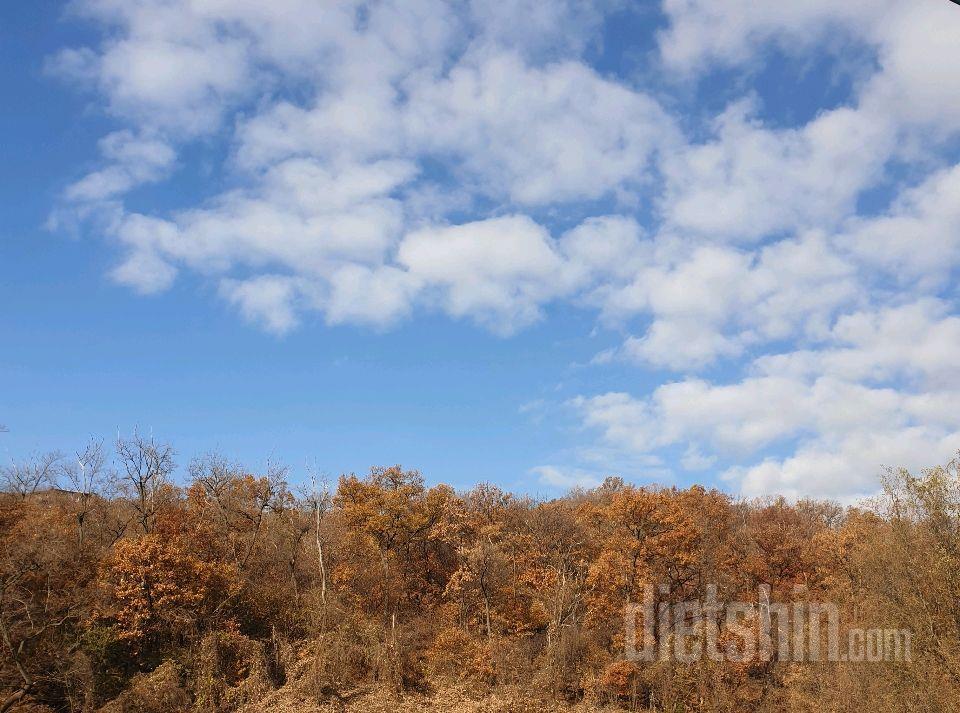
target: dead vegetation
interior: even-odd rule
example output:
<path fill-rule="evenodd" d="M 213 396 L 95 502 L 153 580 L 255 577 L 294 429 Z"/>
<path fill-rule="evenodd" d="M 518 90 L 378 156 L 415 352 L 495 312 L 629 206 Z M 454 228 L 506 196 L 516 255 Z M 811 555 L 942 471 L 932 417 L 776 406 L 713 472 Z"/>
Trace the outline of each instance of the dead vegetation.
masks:
<path fill-rule="evenodd" d="M 953 710 L 960 695 L 960 489 L 954 465 L 917 475 L 891 471 L 882 497 L 868 507 L 844 509 L 826 502 L 741 502 L 715 490 L 638 488 L 612 477 L 600 487 L 546 502 L 510 495 L 486 484 L 460 494 L 445 486 L 427 487 L 417 472 L 375 467 L 367 477 L 343 476 L 333 494 L 317 483 L 306 493 L 291 492 L 282 467 L 257 475 L 215 456 L 194 462 L 186 485 L 173 483 L 173 449 L 138 438 L 124 444 L 115 472 L 95 449 L 86 449 L 82 478 L 51 456 L 8 473 L 0 508 L 0 711 L 202 712 L 315 711 L 740 711 Z M 657 607 L 704 599 L 713 586 L 721 601 L 756 601 L 758 587 L 768 587 L 770 604 L 788 606 L 799 596 L 836 603 L 841 635 L 853 627 L 892 627 L 913 631 L 912 663 L 795 662 L 781 656 L 730 661 L 625 660 L 624 606 L 642 602 L 652 583 Z M 690 622 L 693 627 L 717 626 L 722 646 L 737 641 L 737 629 L 700 611 Z M 64 479 L 80 486 L 57 489 Z"/>

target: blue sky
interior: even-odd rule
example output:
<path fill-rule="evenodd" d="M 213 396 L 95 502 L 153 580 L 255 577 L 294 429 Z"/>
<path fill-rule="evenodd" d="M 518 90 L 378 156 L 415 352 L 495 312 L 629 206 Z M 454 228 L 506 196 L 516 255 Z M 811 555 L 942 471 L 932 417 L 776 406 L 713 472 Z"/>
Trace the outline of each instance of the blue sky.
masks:
<path fill-rule="evenodd" d="M 960 258 L 960 75 L 960 10 L 944 0 L 754 5 L 743 0 L 632 3 L 609 0 L 230 2 L 190 0 L 74 0 L 0 9 L 0 75 L 5 92 L 0 233 L 0 424 L 0 455 L 5 461 L 141 428 L 175 444 L 181 463 L 214 448 L 257 469 L 269 458 L 284 460 L 301 477 L 307 462 L 333 475 L 398 462 L 460 487 L 485 480 L 545 496 L 616 473 L 638 482 L 709 483 L 743 495 L 814 495 L 848 500 L 874 491 L 881 465 L 920 467 L 949 459 L 960 447 L 957 401 L 960 336 L 954 277 Z"/>

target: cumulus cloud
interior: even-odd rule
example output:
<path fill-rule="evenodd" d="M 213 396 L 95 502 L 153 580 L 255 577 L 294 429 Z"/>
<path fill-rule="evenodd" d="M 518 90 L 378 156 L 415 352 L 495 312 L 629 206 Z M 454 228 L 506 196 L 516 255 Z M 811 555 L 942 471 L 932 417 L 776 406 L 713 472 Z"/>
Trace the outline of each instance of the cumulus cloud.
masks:
<path fill-rule="evenodd" d="M 132 132 L 124 130 L 109 134 L 100 140 L 100 150 L 103 157 L 108 163 L 104 168 L 94 171 L 67 187 L 64 195 L 68 201 L 87 202 L 101 201 L 123 194 L 140 185 L 163 179 L 175 162 L 176 154 L 172 147 L 162 140 L 135 136 Z"/>
<path fill-rule="evenodd" d="M 947 98 L 960 89 L 960 78 L 950 68 L 960 52 L 960 26 L 956 21 L 956 8 L 938 0 L 921 0 L 907 4 L 884 0 L 855 0 L 843 3 L 815 0 L 802 3 L 766 3 L 761 6 L 748 0 L 664 0 L 663 7 L 668 23 L 658 39 L 661 55 L 667 66 L 692 75 L 717 64 L 738 65 L 763 62 L 765 44 L 773 44 L 789 54 L 805 53 L 815 47 L 836 53 L 856 41 L 872 51 L 879 69 L 863 83 L 859 100 L 868 118 L 895 118 L 909 124 L 955 132 L 960 109 Z"/>
<path fill-rule="evenodd" d="M 599 443 L 579 448 L 580 454 L 616 451 L 635 461 L 675 462 L 688 471 L 722 474 L 744 493 L 784 492 L 847 496 L 869 490 L 879 460 L 894 464 L 941 457 L 957 445 L 951 403 L 960 337 L 950 280 L 960 261 L 960 169 L 948 159 L 960 125 L 960 27 L 955 8 L 943 1 L 764 3 L 735 0 L 662 0 L 663 29 L 649 29 L 655 49 L 637 74 L 601 57 L 611 14 L 630 10 L 617 0 L 576 1 L 313 0 L 76 0 L 71 9 L 101 27 L 103 36 L 90 46 L 66 48 L 48 60 L 48 70 L 89 88 L 96 106 L 117 125 L 101 141 L 99 163 L 65 188 L 55 214 L 90 221 L 91 230 L 120 248 L 112 279 L 141 293 L 162 293 L 182 271 L 202 276 L 240 316 L 272 333 L 285 334 L 313 317 L 324 324 L 357 324 L 381 330 L 430 309 L 508 336 L 544 318 L 551 304 L 570 304 L 597 314 L 598 330 L 616 333 L 592 368 L 625 362 L 666 381 L 637 394 L 629 387 L 574 399 L 574 410 Z M 860 60 L 850 92 L 803 122 L 790 121 L 752 80 L 773 47 L 798 69 L 812 50 L 836 59 L 835 73 Z M 177 169 L 210 147 L 211 193 L 196 201 L 186 194 L 152 209 L 127 197 L 139 187 L 175 177 Z M 545 466 L 533 474 L 553 487 L 588 484 L 601 468 L 593 463 Z M 720 65 L 738 76 L 719 102 L 691 86 Z M 867 211 L 878 190 L 894 197 Z"/>
<path fill-rule="evenodd" d="M 324 307 L 328 323 L 334 324 L 351 323 L 366 324 L 383 327 L 394 323 L 410 312 L 413 300 L 422 285 L 418 276 L 389 265 L 370 267 L 353 264 L 347 264 L 338 268 L 329 279 L 329 297 Z"/>
<path fill-rule="evenodd" d="M 304 276 L 327 274 L 344 262 L 378 263 L 402 230 L 402 209 L 398 201 L 388 197 L 393 188 L 413 174 L 415 168 L 403 162 L 381 162 L 333 170 L 311 159 L 290 159 L 272 167 L 253 188 L 221 194 L 207 206 L 186 210 L 166 219 L 128 213 L 113 229 L 136 252 L 148 251 L 171 263 L 180 262 L 206 273 L 223 273 L 235 267 L 284 268 Z"/>
<path fill-rule="evenodd" d="M 886 9 L 895 5 L 892 1 L 878 3 L 871 0 L 856 0 L 844 3 L 835 3 L 828 0 L 812 0 L 802 3 L 771 3 L 758 5 L 747 0 L 725 0 L 719 3 L 708 0 L 663 0 L 663 10 L 670 24 L 660 33 L 659 43 L 663 59 L 669 66 L 688 72 L 708 65 L 710 60 L 731 63 L 746 63 L 756 58 L 757 45 L 771 41 L 798 52 L 808 50 L 813 43 L 822 42 L 832 29 L 841 28 L 847 31 L 869 32 Z"/>
<path fill-rule="evenodd" d="M 948 313 L 949 306 L 941 300 L 927 298 L 908 304 L 846 314 L 838 319 L 832 330 L 830 343 L 817 350 L 798 350 L 789 353 L 763 356 L 756 361 L 756 368 L 763 373 L 787 374 L 801 378 L 819 374 L 829 374 L 845 379 L 886 383 L 906 381 L 927 388 L 957 388 L 960 384 L 955 366 L 960 355 L 960 318 Z"/>
<path fill-rule="evenodd" d="M 656 254 L 638 269 L 630 282 L 605 291 L 603 307 L 607 315 L 623 319 L 635 314 L 650 314 L 653 318 L 644 335 L 628 337 L 616 354 L 628 360 L 679 371 L 700 369 L 720 359 L 736 357 L 748 349 L 792 337 L 821 338 L 829 333 L 834 316 L 863 299 L 863 285 L 856 275 L 856 266 L 817 232 L 799 238 L 776 241 L 757 251 L 714 245 L 694 246 L 687 252 Z"/>
<path fill-rule="evenodd" d="M 577 271 L 579 279 L 589 282 L 597 281 L 601 291 L 613 282 L 629 279 L 651 258 L 650 251 L 651 245 L 649 240 L 644 240 L 644 230 L 634 217 L 621 215 L 603 215 L 589 218 L 565 233 L 559 240 L 559 247 L 571 269 Z"/>
<path fill-rule="evenodd" d="M 445 80 L 415 86 L 406 117 L 411 135 L 429 153 L 451 158 L 455 167 L 484 192 L 523 205 L 536 205 L 599 197 L 623 185 L 644 181 L 652 155 L 670 144 L 672 133 L 671 119 L 652 98 L 616 83 L 605 80 L 580 62 L 565 62 L 541 68 L 526 67 L 518 54 L 485 55 L 479 62 L 468 61 L 453 69 Z"/>
<path fill-rule="evenodd" d="M 938 171 L 929 176 L 919 185 L 905 190 L 887 211 L 878 216 L 854 219 L 838 242 L 862 262 L 889 275 L 891 279 L 903 282 L 918 281 L 934 287 L 940 286 L 960 260 L 960 165 Z"/>
<path fill-rule="evenodd" d="M 398 249 L 398 262 L 423 281 L 435 287 L 443 309 L 455 317 L 470 315 L 502 332 L 509 333 L 536 320 L 540 315 L 540 305 L 552 297 L 564 293 L 563 264 L 552 245 L 547 231 L 526 216 L 507 216 L 455 226 L 429 227 L 414 231 L 406 235 Z"/>
<path fill-rule="evenodd" d="M 880 465 L 915 467 L 950 458 L 960 447 L 960 418 L 952 407 L 959 390 L 952 365 L 960 348 L 957 319 L 944 313 L 944 304 L 928 300 L 919 303 L 840 317 L 827 342 L 819 349 L 764 356 L 752 363 L 756 375 L 726 384 L 691 378 L 661 385 L 645 398 L 614 392 L 572 401 L 585 426 L 599 432 L 605 442 L 629 452 L 654 454 L 679 445 L 685 447 L 694 467 L 705 462 L 731 464 L 722 469 L 722 475 L 748 495 L 777 493 L 834 497 L 870 494 Z M 783 457 L 769 454 L 778 450 L 789 453 Z"/>
<path fill-rule="evenodd" d="M 945 462 L 955 456 L 960 448 L 960 439 L 956 432 L 928 426 L 919 425 L 903 428 L 881 429 L 873 431 L 859 430 L 837 439 L 823 439 L 802 444 L 792 455 L 782 458 L 772 458 L 748 467 L 733 467 L 724 473 L 724 477 L 735 484 L 745 496 L 759 496 L 777 493 L 794 498 L 812 495 L 849 502 L 876 494 L 878 487 L 877 475 L 881 465 L 898 468 L 905 467 L 916 471 L 932 463 Z"/>
<path fill-rule="evenodd" d="M 665 218 L 672 228 L 696 232 L 715 240 L 749 243 L 774 234 L 797 232 L 812 227 L 825 229 L 836 225 L 848 216 L 859 193 L 878 179 L 882 168 L 894 146 L 894 127 L 882 116 L 869 116 L 846 106 L 822 114 L 800 128 L 770 129 L 750 116 L 756 111 L 755 101 L 745 100 L 728 107 L 713 123 L 714 139 L 701 144 L 690 144 L 666 155 L 664 160 L 665 194 L 661 203 Z"/>
<path fill-rule="evenodd" d="M 221 294 L 230 302 L 238 307 L 247 319 L 262 324 L 267 330 L 279 334 L 284 334 L 296 326 L 298 321 L 293 303 L 300 295 L 301 286 L 295 278 L 273 275 L 263 275 L 247 280 L 224 279 L 220 285 Z"/>
<path fill-rule="evenodd" d="M 602 483 L 602 479 L 595 475 L 578 469 L 574 470 L 567 470 L 548 465 L 534 467 L 531 472 L 538 477 L 539 482 L 544 485 L 564 490 L 575 488 L 593 488 L 598 486 Z"/>

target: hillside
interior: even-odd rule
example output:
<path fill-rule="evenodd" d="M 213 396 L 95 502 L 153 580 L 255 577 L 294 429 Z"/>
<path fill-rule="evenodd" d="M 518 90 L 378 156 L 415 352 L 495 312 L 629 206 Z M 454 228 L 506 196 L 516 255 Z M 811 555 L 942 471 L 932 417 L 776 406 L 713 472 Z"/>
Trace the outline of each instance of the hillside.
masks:
<path fill-rule="evenodd" d="M 296 489 L 280 466 L 258 475 L 216 456 L 194 461 L 184 482 L 174 483 L 173 450 L 165 444 L 138 438 L 119 442 L 113 468 L 95 443 L 75 465 L 54 456 L 5 469 L 0 508 L 1 709 L 25 711 L 354 711 L 845 710 L 853 701 L 887 710 L 948 710 L 959 693 L 960 489 L 953 464 L 917 475 L 888 472 L 884 493 L 868 505 L 846 508 L 828 502 L 742 501 L 717 490 L 640 487 L 609 477 L 601 486 L 547 501 L 512 495 L 488 484 L 460 493 L 396 466 Z"/>

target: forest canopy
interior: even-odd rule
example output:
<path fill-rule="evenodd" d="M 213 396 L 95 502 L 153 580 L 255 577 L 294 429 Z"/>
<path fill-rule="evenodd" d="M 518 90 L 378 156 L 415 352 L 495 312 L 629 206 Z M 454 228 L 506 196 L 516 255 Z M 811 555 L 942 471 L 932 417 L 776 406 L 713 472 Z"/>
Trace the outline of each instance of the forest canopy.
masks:
<path fill-rule="evenodd" d="M 172 445 L 135 435 L 109 450 L 98 441 L 69 456 L 54 452 L 2 468 L 0 506 L 0 711 L 250 711 L 348 705 L 352 698 L 375 690 L 397 701 L 451 687 L 476 700 L 495 692 L 548 706 L 671 711 L 770 710 L 848 710 L 851 705 L 911 711 L 952 709 L 960 693 L 960 485 L 955 463 L 918 473 L 886 470 L 878 497 L 853 507 L 811 500 L 742 500 L 712 489 L 639 486 L 611 476 L 598 487 L 547 500 L 512 494 L 486 483 L 462 493 L 398 466 L 294 484 L 280 464 L 256 473 L 217 454 L 195 459 L 180 471 Z M 689 600 L 756 601 L 759 591 L 771 607 L 806 600 L 832 603 L 840 633 L 872 627 L 909 632 L 909 660 L 826 662 L 748 651 L 737 660 L 679 660 L 661 653 L 647 660 L 626 656 L 625 608 L 645 602 L 661 613 Z M 692 632 L 715 631 L 722 647 L 759 622 L 749 617 L 738 625 L 699 609 L 686 611 Z"/>

